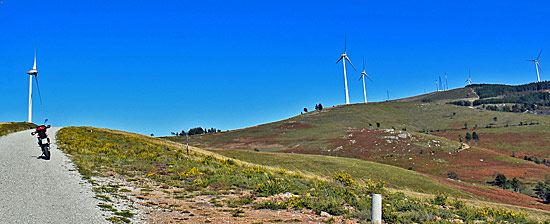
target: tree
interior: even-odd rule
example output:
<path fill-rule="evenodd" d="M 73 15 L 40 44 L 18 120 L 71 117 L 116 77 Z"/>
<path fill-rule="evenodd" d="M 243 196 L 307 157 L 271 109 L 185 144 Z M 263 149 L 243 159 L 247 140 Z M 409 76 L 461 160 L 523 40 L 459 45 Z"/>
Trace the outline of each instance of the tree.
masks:
<path fill-rule="evenodd" d="M 498 186 L 502 188 L 506 188 L 507 183 L 507 179 L 505 175 L 504 174 L 498 173 L 495 178 L 494 183 L 494 185 Z"/>
<path fill-rule="evenodd" d="M 378 121 L 376 124 L 377 128 L 380 128 L 381 125 Z"/>
<path fill-rule="evenodd" d="M 458 180 L 459 177 L 457 173 L 453 171 L 451 171 L 447 173 L 448 178 L 451 179 Z"/>
<path fill-rule="evenodd" d="M 510 182 L 510 184 L 512 188 L 515 192 L 519 192 L 520 186 L 521 188 L 521 183 L 517 177 L 514 177 Z"/>
<path fill-rule="evenodd" d="M 171 135 L 176 135 L 176 133 L 175 132 L 171 132 Z"/>
<path fill-rule="evenodd" d="M 468 129 L 468 125 L 465 121 L 464 125 L 464 129 Z"/>
<path fill-rule="evenodd" d="M 318 106 L 318 110 L 321 110 L 319 111 L 323 110 L 323 107 L 321 103 L 319 103 Z"/>
<path fill-rule="evenodd" d="M 151 133 L 150 136 L 153 137 L 154 137 L 154 133 Z"/>
<path fill-rule="evenodd" d="M 477 143 L 479 140 L 480 139 L 477 133 L 474 131 L 472 134 L 472 138 L 475 142 L 475 143 L 477 147 Z"/>
<path fill-rule="evenodd" d="M 548 180 L 544 181 L 546 182 L 538 182 L 534 189 L 538 197 L 546 201 L 547 203 L 550 202 L 550 185 Z"/>
<path fill-rule="evenodd" d="M 315 105 L 315 110 L 319 110 L 318 104 Z"/>
<path fill-rule="evenodd" d="M 471 134 L 468 132 L 467 132 L 465 136 L 465 137 L 467 141 L 469 145 L 472 138 Z"/>
<path fill-rule="evenodd" d="M 459 133 L 458 137 L 459 135 L 459 140 L 462 144 L 463 141 L 463 138 Z"/>
<path fill-rule="evenodd" d="M 309 109 L 305 108 L 302 110 L 306 113 L 309 111 L 307 110 Z"/>
<path fill-rule="evenodd" d="M 204 134 L 205 130 L 203 128 L 199 127 L 194 127 L 196 128 L 192 128 L 188 131 L 188 135 L 191 135 Z"/>

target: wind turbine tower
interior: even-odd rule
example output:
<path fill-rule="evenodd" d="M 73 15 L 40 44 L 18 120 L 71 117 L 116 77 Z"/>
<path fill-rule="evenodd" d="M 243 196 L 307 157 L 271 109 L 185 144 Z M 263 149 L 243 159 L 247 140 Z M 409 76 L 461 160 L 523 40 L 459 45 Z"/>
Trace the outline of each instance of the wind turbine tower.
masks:
<path fill-rule="evenodd" d="M 535 59 L 531 60 L 527 60 L 527 61 L 531 61 L 535 63 L 536 67 L 537 78 L 538 82 L 540 82 L 539 67 L 542 73 L 542 69 L 538 61 L 541 55 L 542 51 L 542 49 L 539 53 L 538 57 Z"/>
<path fill-rule="evenodd" d="M 344 78 L 345 84 L 345 90 L 346 104 L 349 104 L 349 97 L 348 88 L 346 71 L 346 67 L 345 65 L 347 60 L 353 68 L 355 70 L 356 70 L 347 55 L 347 39 L 346 41 L 347 37 L 345 33 L 345 50 L 343 54 L 341 54 L 341 56 L 336 63 L 340 62 L 343 58 L 344 60 L 342 61 L 343 67 Z"/>
<path fill-rule="evenodd" d="M 362 70 L 361 75 L 359 79 L 359 80 L 363 79 L 364 94 L 365 103 L 367 103 L 366 84 L 365 86 L 365 77 L 369 79 L 372 83 L 372 80 L 367 74 L 365 70 L 364 56 L 363 58 L 363 72 Z"/>
<path fill-rule="evenodd" d="M 468 82 L 468 85 L 471 85 L 471 80 L 472 82 L 471 77 L 470 68 L 469 71 L 469 76 L 467 80 L 465 81 Z"/>
<path fill-rule="evenodd" d="M 33 75 L 35 79 L 37 84 L 37 88 L 39 93 L 40 98 L 40 102 L 42 102 L 40 94 L 40 91 L 37 78 L 37 73 L 38 73 L 36 65 L 36 49 L 35 47 L 35 51 L 33 68 L 26 73 L 30 75 L 29 78 L 29 96 L 28 115 L 28 122 L 31 123 L 32 123 L 32 84 Z"/>
<path fill-rule="evenodd" d="M 445 80 L 446 82 L 445 85 L 447 91 L 449 89 L 448 84 L 448 80 L 447 73 L 445 73 Z"/>

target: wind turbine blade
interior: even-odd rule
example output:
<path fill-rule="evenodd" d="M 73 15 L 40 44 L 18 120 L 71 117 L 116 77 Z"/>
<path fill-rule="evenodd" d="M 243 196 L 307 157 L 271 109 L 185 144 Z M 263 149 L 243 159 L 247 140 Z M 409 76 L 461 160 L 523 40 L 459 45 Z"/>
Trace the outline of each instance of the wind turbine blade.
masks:
<path fill-rule="evenodd" d="M 542 68 L 538 62 L 537 60 L 536 65 L 537 63 L 539 70 L 540 68 L 541 74 L 543 72 Z"/>
<path fill-rule="evenodd" d="M 35 54 L 34 59 L 33 70 L 36 70 L 36 48 L 35 50 Z"/>
<path fill-rule="evenodd" d="M 337 63 L 342 60 L 343 57 L 340 57 L 340 59 L 338 59 L 336 63 Z"/>
<path fill-rule="evenodd" d="M 350 64 L 353 68 L 355 71 L 356 69 L 348 57 L 347 56 L 345 57 L 346 59 Z M 345 63 L 345 62 L 344 61 L 344 63 Z"/>
<path fill-rule="evenodd" d="M 34 53 L 34 59 L 33 70 L 36 70 L 36 54 L 37 56 L 36 51 L 36 39 L 35 41 L 35 50 L 34 48 L 35 52 L 34 51 L 35 55 Z"/>
<path fill-rule="evenodd" d="M 536 60 L 538 61 L 541 55 L 542 51 L 542 49 L 539 53 L 539 54 Z"/>
<path fill-rule="evenodd" d="M 37 86 L 37 88 L 39 95 L 40 103 L 42 106 L 42 102 L 40 90 L 38 80 L 36 75 L 34 75 L 35 77 L 36 82 Z"/>
<path fill-rule="evenodd" d="M 345 31 L 345 51 L 344 52 L 348 51 L 347 50 L 347 34 Z"/>
<path fill-rule="evenodd" d="M 365 73 L 365 76 L 372 82 L 374 81 Z"/>
<path fill-rule="evenodd" d="M 363 74 L 361 74 L 359 80 L 359 81 L 363 78 Z"/>

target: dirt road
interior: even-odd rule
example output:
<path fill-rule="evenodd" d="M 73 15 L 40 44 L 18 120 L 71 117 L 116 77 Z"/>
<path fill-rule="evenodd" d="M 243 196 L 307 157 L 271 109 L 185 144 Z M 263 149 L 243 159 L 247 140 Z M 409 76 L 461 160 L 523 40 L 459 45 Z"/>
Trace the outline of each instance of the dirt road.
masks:
<path fill-rule="evenodd" d="M 55 134 L 59 128 L 50 128 L 47 133 L 52 141 L 51 154 L 51 160 L 37 159 L 41 154 L 36 137 L 30 135 L 31 130 L 24 131 L 0 137 L 0 223 L 107 223 L 97 205 L 97 200 L 93 198 L 94 194 L 91 185 L 81 178 L 80 174 L 75 169 L 73 163 L 56 147 Z"/>

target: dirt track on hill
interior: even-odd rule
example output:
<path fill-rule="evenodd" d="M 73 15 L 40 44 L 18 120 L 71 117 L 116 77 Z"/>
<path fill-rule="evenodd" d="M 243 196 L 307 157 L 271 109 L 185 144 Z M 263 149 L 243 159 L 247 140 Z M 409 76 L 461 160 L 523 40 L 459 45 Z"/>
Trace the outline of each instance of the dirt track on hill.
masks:
<path fill-rule="evenodd" d="M 71 161 L 57 147 L 55 143 L 55 134 L 59 128 L 48 129 L 48 134 L 52 142 L 51 146 L 51 160 L 36 159 L 42 154 L 37 142 L 37 138 L 30 135 L 31 130 L 23 131 L 0 137 L 0 190 L 0 223 L 106 223 L 99 209 L 90 184 L 81 178 L 80 174 L 75 169 Z"/>

